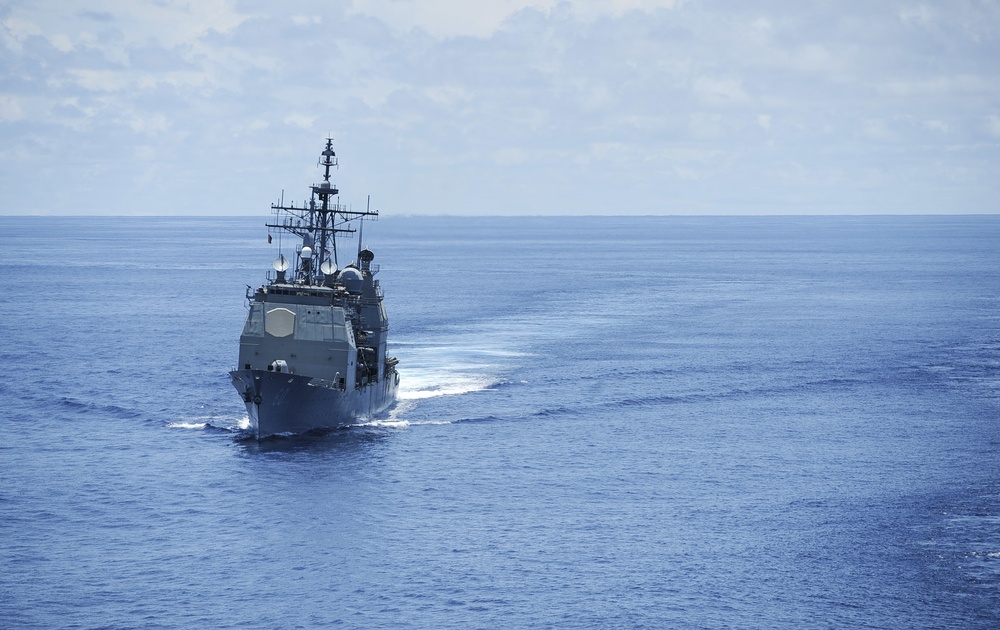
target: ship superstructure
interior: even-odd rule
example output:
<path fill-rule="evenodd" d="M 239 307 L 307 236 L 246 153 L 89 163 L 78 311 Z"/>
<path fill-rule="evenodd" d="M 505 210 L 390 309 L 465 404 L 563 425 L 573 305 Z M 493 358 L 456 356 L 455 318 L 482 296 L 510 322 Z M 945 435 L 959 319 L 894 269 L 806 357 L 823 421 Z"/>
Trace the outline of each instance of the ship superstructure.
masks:
<path fill-rule="evenodd" d="M 271 206 L 274 220 L 267 224 L 269 243 L 278 235 L 278 255 L 266 283 L 254 291 L 247 287 L 249 312 L 240 338 L 239 366 L 230 372 L 233 384 L 244 399 L 252 430 L 257 438 L 349 425 L 369 419 L 394 403 L 399 381 L 395 359 L 386 355 L 388 326 L 373 253 L 362 246 L 359 232 L 355 259 L 341 270 L 339 261 L 350 254 L 338 249 L 338 238 L 355 234 L 366 219 L 377 220 L 377 210 L 356 211 L 339 203 L 339 190 L 330 182 L 331 170 L 339 165 L 329 137 L 320 158 L 324 180 L 311 188 L 310 200 L 297 207 L 280 202 Z M 294 250 L 287 257 L 282 249 L 288 241 Z"/>

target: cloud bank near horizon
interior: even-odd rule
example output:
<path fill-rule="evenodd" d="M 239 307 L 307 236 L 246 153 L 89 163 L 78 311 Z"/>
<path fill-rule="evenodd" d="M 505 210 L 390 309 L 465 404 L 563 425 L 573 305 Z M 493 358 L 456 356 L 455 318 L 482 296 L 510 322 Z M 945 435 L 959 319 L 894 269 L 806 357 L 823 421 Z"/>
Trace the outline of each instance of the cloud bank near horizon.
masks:
<path fill-rule="evenodd" d="M 0 49 L 4 58 L 0 94 L 0 214 L 259 214 L 285 189 L 286 200 L 303 194 L 318 175 L 314 164 L 326 135 L 333 135 L 342 166 L 338 176 L 345 202 L 363 203 L 367 193 L 388 214 L 651 214 L 992 213 L 1000 211 L 1000 5 L 988 2 L 786 2 L 727 3 L 708 0 L 492 0 L 460 4 L 445 0 L 304 0 L 278 9 L 261 0 L 95 0 L 85 3 L 17 0 L 0 9 Z"/>

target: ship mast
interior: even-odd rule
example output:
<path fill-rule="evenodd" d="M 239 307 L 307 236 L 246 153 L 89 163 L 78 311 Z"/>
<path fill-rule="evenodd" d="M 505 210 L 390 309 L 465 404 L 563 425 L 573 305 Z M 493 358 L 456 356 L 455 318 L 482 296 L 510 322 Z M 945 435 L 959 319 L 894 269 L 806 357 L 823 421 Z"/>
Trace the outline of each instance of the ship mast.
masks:
<path fill-rule="evenodd" d="M 311 285 L 319 283 L 317 271 L 321 269 L 321 264 L 330 260 L 335 270 L 339 264 L 337 242 L 337 234 L 353 234 L 356 230 L 349 226 L 351 221 L 369 216 L 378 218 L 378 210 L 353 211 L 339 203 L 339 190 L 330 180 L 332 168 L 338 167 L 338 160 L 332 146 L 332 138 L 328 137 L 318 165 L 323 167 L 323 180 L 320 184 L 311 186 L 311 200 L 301 208 L 285 206 L 283 201 L 270 205 L 276 222 L 266 224 L 268 228 L 272 228 L 297 235 L 302 241 L 302 247 L 298 252 L 299 262 L 293 275 L 293 281 Z"/>

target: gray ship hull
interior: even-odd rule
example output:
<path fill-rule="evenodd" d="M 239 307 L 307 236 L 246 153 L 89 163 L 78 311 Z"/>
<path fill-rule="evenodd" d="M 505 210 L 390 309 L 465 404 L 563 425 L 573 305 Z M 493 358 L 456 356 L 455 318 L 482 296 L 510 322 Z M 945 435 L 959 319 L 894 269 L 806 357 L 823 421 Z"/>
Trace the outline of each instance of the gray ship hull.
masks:
<path fill-rule="evenodd" d="M 348 391 L 333 387 L 330 382 L 305 376 L 279 372 L 243 369 L 230 372 L 234 386 L 244 399 L 252 431 L 258 439 L 277 434 L 297 434 L 319 429 L 336 428 L 370 420 L 374 416 L 390 407 L 395 400 L 399 379 L 397 372 L 390 372 L 382 382 L 374 382 L 355 390 Z"/>

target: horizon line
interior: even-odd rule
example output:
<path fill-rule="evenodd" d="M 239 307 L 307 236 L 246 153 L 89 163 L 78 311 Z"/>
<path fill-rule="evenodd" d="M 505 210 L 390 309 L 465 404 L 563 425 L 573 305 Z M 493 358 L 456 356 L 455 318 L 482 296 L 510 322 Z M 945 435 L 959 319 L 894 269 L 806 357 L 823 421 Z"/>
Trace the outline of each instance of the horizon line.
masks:
<path fill-rule="evenodd" d="M 847 212 L 839 213 L 739 213 L 735 214 L 707 213 L 688 214 L 676 213 L 599 214 L 595 213 L 567 214 L 469 214 L 443 213 L 393 213 L 379 216 L 379 219 L 392 218 L 593 218 L 651 218 L 666 217 L 691 218 L 810 217 L 943 217 L 1000 216 L 1000 210 L 993 212 L 972 212 L 950 213 L 939 212 L 925 213 L 902 213 L 894 212 L 872 213 Z M 263 214 L 93 214 L 32 213 L 10 214 L 0 213 L 0 218 L 241 218 L 264 218 Z"/>

